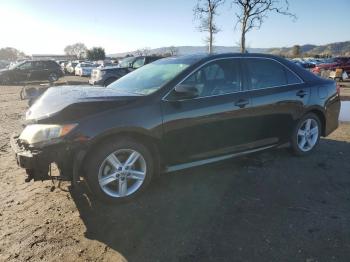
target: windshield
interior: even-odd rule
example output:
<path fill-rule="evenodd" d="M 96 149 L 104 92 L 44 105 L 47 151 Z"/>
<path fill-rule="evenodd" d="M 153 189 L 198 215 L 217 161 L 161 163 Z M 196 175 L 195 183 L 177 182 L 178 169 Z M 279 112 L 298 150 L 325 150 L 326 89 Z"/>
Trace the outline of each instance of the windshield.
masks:
<path fill-rule="evenodd" d="M 126 58 L 122 60 L 118 66 L 121 67 L 126 68 L 124 67 L 129 67 L 129 64 L 136 58 L 132 57 L 128 57 L 130 58 Z"/>
<path fill-rule="evenodd" d="M 194 61 L 187 59 L 179 59 L 170 58 L 166 59 L 162 59 L 155 62 L 147 65 L 130 73 L 116 81 L 107 87 L 118 89 L 117 90 L 124 93 L 131 93 L 141 95 L 148 95 L 155 92 L 172 79 L 191 65 Z"/>
<path fill-rule="evenodd" d="M 9 68 L 10 70 L 11 68 L 11 70 L 16 68 L 20 65 L 24 64 L 26 62 L 24 61 L 20 62 L 16 62 L 10 65 Z"/>

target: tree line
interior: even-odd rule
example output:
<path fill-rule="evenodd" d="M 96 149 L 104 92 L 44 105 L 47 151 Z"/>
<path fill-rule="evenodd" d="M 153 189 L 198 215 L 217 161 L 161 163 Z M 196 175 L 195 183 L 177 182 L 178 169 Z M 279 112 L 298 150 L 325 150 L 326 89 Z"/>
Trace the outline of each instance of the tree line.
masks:
<path fill-rule="evenodd" d="M 90 49 L 87 48 L 85 44 L 81 43 L 76 43 L 76 44 L 65 46 L 64 51 L 66 55 L 75 56 L 79 59 L 87 59 L 91 61 L 104 60 L 106 56 L 105 49 L 101 47 L 94 47 Z"/>

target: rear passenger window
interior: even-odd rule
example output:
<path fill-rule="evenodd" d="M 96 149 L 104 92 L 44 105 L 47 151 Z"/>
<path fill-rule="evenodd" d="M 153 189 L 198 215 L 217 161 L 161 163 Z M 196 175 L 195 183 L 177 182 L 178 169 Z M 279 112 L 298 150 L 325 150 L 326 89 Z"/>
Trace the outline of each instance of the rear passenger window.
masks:
<path fill-rule="evenodd" d="M 248 81 L 252 89 L 261 89 L 299 83 L 301 82 L 299 78 L 296 75 L 279 63 L 273 60 L 267 59 L 252 58 L 250 59 L 245 59 L 245 63 L 248 74 Z"/>
<path fill-rule="evenodd" d="M 289 70 L 286 69 L 287 79 L 288 84 L 298 84 L 302 83 L 302 82 L 298 76 L 294 73 Z"/>

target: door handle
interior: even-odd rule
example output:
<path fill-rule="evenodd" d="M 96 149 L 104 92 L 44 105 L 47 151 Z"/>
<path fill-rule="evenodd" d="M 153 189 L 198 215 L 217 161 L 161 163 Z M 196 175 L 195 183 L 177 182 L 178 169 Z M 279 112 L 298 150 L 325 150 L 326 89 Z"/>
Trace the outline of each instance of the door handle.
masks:
<path fill-rule="evenodd" d="M 302 98 L 306 96 L 308 93 L 306 91 L 302 90 L 301 90 L 297 92 L 296 95 Z"/>
<path fill-rule="evenodd" d="M 237 101 L 236 101 L 234 105 L 238 107 L 242 108 L 246 107 L 249 103 L 249 101 L 245 99 L 241 99 Z"/>

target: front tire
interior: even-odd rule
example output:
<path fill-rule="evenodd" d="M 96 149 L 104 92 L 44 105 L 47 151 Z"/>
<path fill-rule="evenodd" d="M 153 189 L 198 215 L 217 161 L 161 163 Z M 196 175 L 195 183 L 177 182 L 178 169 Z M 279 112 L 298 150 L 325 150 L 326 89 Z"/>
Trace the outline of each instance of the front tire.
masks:
<path fill-rule="evenodd" d="M 93 194 L 98 198 L 104 202 L 115 203 L 126 201 L 132 199 L 141 193 L 149 184 L 151 182 L 154 170 L 154 160 L 150 152 L 147 147 L 129 138 L 115 140 L 114 142 L 108 141 L 100 145 L 88 158 L 86 162 L 87 182 Z"/>
<path fill-rule="evenodd" d="M 322 129 L 321 123 L 319 117 L 313 113 L 309 113 L 299 120 L 299 121 L 294 129 L 292 136 L 291 143 L 293 153 L 298 156 L 303 156 L 311 153 L 317 146 L 319 142 Z"/>
<path fill-rule="evenodd" d="M 48 78 L 49 82 L 56 82 L 59 78 L 57 74 L 53 72 L 51 73 L 50 74 Z"/>

